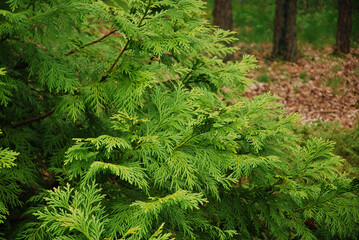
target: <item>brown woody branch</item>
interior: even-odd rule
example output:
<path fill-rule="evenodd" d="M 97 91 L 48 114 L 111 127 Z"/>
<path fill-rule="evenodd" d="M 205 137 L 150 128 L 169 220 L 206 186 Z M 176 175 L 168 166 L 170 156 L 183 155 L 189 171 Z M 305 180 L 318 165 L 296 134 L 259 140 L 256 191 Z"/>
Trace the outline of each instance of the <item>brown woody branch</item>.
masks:
<path fill-rule="evenodd" d="M 130 37 L 126 42 L 125 45 L 116 58 L 113 63 L 110 67 L 102 77 L 100 80 L 100 83 L 104 82 L 112 71 L 123 54 L 127 49 L 131 41 Z M 139 27 L 143 26 L 142 23 L 145 18 L 147 15 L 151 5 L 152 1 L 153 0 L 149 0 L 148 4 L 144 13 L 144 14 L 137 25 L 137 27 Z"/>
<path fill-rule="evenodd" d="M 118 61 L 126 50 L 127 50 L 127 48 L 130 42 L 130 40 L 127 40 L 126 44 L 125 45 L 121 51 L 118 55 L 113 63 L 110 67 L 108 71 L 107 71 L 105 75 L 103 75 L 100 81 L 100 82 L 104 82 L 108 76 L 113 70 L 113 69 L 117 63 Z"/>
<path fill-rule="evenodd" d="M 11 128 L 16 128 L 24 125 L 29 124 L 33 122 L 41 120 L 53 114 L 55 110 L 51 110 L 51 111 L 47 113 L 30 119 L 8 126 Z"/>
<path fill-rule="evenodd" d="M 78 50 L 83 48 L 97 43 L 98 42 L 99 42 L 108 37 L 117 31 L 119 29 L 116 29 L 112 30 L 108 33 L 97 39 L 83 45 L 78 48 L 73 49 L 64 55 L 66 55 L 67 56 L 72 54 L 78 51 Z"/>

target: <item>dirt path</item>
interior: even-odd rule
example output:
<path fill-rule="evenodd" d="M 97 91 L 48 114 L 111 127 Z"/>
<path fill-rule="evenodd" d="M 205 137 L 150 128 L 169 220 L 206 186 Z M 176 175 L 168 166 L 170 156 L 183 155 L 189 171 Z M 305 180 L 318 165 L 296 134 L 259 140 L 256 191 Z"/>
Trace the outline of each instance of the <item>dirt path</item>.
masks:
<path fill-rule="evenodd" d="M 250 73 L 249 77 L 258 81 L 247 89 L 245 96 L 252 97 L 270 91 L 280 96 L 285 109 L 289 112 L 297 112 L 301 114 L 303 123 L 312 122 L 316 120 L 327 121 L 336 121 L 348 127 L 352 127 L 359 115 L 359 49 L 352 49 L 352 53 L 345 56 L 336 56 L 332 55 L 333 49 L 329 47 L 318 50 L 314 50 L 310 47 L 303 47 L 300 50 L 301 55 L 297 63 L 289 63 L 269 60 L 271 48 L 271 44 L 257 44 L 247 45 L 241 44 L 239 54 L 251 54 L 257 57 L 259 61 L 260 68 Z"/>

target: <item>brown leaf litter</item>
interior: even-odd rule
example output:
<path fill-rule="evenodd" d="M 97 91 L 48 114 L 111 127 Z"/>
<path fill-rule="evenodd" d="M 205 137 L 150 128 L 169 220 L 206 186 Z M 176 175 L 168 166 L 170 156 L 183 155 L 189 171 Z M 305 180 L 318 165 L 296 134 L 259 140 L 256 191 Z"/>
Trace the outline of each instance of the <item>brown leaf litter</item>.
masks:
<path fill-rule="evenodd" d="M 317 120 L 325 121 L 338 122 L 348 127 L 352 127 L 358 118 L 359 110 L 359 48 L 353 49 L 351 54 L 339 56 L 332 55 L 333 49 L 329 47 L 314 50 L 309 46 L 302 47 L 301 51 L 301 56 L 296 63 L 282 62 L 270 60 L 265 56 L 270 56 L 271 45 L 267 43 L 259 44 L 243 45 L 239 47 L 243 50 L 239 54 L 250 53 L 258 58 L 260 68 L 249 73 L 248 77 L 263 82 L 257 82 L 248 87 L 247 91 L 244 95 L 251 98 L 258 95 L 269 91 L 281 97 L 281 101 L 284 105 L 287 112 L 296 112 L 301 114 L 302 123 L 310 123 Z"/>

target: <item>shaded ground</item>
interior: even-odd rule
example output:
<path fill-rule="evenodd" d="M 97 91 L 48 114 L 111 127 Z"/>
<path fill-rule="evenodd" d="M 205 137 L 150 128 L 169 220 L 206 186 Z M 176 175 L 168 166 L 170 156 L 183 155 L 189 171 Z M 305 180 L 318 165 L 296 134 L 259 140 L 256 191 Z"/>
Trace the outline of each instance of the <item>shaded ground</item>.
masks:
<path fill-rule="evenodd" d="M 249 77 L 258 81 L 248 88 L 244 96 L 251 97 L 270 91 L 280 96 L 285 109 L 289 112 L 297 112 L 301 114 L 303 123 L 309 123 L 316 120 L 327 121 L 336 121 L 348 127 L 352 127 L 359 115 L 359 49 L 352 49 L 352 53 L 345 56 L 336 56 L 332 54 L 333 50 L 331 47 L 315 50 L 309 46 L 301 47 L 300 52 L 300 57 L 297 63 L 290 63 L 271 60 L 269 57 L 271 52 L 271 44 L 267 43 L 260 44 L 239 44 L 240 50 L 238 55 L 245 54 L 250 54 L 255 56 L 259 61 L 260 68 L 251 72 Z"/>

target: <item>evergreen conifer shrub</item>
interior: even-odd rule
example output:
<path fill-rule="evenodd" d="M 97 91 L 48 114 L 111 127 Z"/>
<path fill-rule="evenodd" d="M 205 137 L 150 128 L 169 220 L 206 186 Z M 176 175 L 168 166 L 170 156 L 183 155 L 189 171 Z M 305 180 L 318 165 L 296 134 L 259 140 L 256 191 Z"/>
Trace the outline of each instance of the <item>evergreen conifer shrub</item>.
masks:
<path fill-rule="evenodd" d="M 266 94 L 251 100 L 240 96 L 250 81 L 245 74 L 256 66 L 254 57 L 245 55 L 240 62 L 222 62 L 223 57 L 237 50 L 224 44 L 234 41 L 232 33 L 212 27 L 204 18 L 202 1 L 195 0 L 123 0 L 119 1 L 63 0 L 11 0 L 0 3 L 0 66 L 8 72 L 0 77 L 0 124 L 3 134 L 0 138 L 1 149 L 0 212 L 4 222 L 1 228 L 5 239 L 236 239 L 348 239 L 357 237 L 359 220 L 358 179 L 349 179 L 341 168 L 341 159 L 332 153 L 333 143 L 313 138 L 301 146 L 292 131 L 292 124 L 298 117 L 292 114 L 285 115 L 275 96 Z M 11 185 L 4 184 L 11 177 Z"/>

